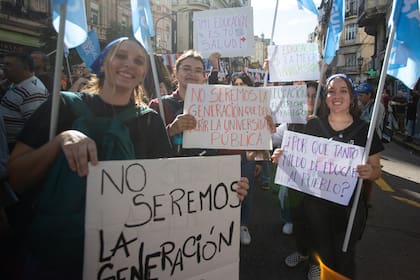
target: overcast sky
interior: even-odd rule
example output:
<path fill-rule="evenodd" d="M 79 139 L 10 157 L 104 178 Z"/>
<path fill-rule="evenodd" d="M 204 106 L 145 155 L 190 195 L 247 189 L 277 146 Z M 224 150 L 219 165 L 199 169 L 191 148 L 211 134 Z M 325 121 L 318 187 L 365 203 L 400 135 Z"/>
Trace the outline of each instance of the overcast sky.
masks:
<path fill-rule="evenodd" d="M 297 4 L 297 0 L 279 0 L 276 23 L 274 31 L 273 41 L 277 44 L 283 44 L 306 43 L 309 34 L 314 31 L 314 29 L 317 24 L 317 16 L 305 9 L 299 11 Z M 266 39 L 270 39 L 272 31 L 274 15 L 276 4 L 276 0 L 251 0 L 251 4 L 253 8 L 254 18 L 254 34 L 260 36 L 263 32 Z M 314 0 L 317 7 L 319 6 L 321 0 Z"/>

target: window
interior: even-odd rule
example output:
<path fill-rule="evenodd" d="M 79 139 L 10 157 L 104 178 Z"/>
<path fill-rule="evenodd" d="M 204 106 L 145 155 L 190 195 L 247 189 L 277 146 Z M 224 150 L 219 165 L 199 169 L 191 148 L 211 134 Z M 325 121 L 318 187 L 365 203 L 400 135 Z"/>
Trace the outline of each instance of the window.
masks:
<path fill-rule="evenodd" d="M 345 66 L 348 70 L 351 69 L 356 69 L 357 63 L 356 54 L 346 54 L 345 57 Z"/>
<path fill-rule="evenodd" d="M 90 5 L 91 20 L 91 24 L 98 25 L 99 25 L 99 6 L 95 3 L 92 2 Z"/>
<path fill-rule="evenodd" d="M 353 16 L 357 15 L 357 0 L 347 0 L 346 3 L 346 16 Z"/>
<path fill-rule="evenodd" d="M 357 31 L 357 24 L 353 23 L 346 25 L 345 30 L 345 39 L 346 41 L 350 41 L 355 40 Z"/>

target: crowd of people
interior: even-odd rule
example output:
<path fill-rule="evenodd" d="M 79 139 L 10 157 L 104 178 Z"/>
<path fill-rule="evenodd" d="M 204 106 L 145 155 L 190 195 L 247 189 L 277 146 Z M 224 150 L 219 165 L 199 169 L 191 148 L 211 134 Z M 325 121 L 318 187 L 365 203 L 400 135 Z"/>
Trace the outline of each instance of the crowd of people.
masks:
<path fill-rule="evenodd" d="M 249 223 L 249 211 L 254 210 L 251 205 L 253 189 L 257 187 L 268 190 L 273 181 L 272 166 L 280 161 L 283 151 L 280 147 L 283 131 L 288 130 L 365 147 L 375 96 L 375 88 L 367 82 L 356 85 L 346 74 L 334 74 L 326 80 L 317 110 L 314 103 L 318 85 L 315 81 L 297 82 L 293 84 L 305 84 L 307 88 L 308 121 L 306 125 L 286 124 L 274 124 L 271 115 L 265 117 L 272 136 L 275 149 L 268 154 L 255 151 L 233 150 L 189 149 L 182 148 L 182 132 L 196 128 L 197 121 L 194 116 L 183 112 L 184 101 L 188 84 L 217 84 L 220 53 L 214 53 L 208 59 L 212 66 L 210 73 L 206 73 L 204 59 L 199 53 L 193 50 L 187 51 L 176 60 L 175 69 L 168 69 L 159 56 L 154 56 L 158 77 L 160 98 L 158 98 L 148 55 L 143 46 L 134 40 L 124 37 L 110 42 L 91 66 L 81 64 L 73 67 L 71 82 L 63 72 L 61 90 L 74 92 L 95 116 L 111 119 L 117 115 L 130 109 L 139 111 L 135 119 L 123 122 L 133 146 L 133 154 L 107 157 L 102 154 L 99 139 L 75 129 L 74 124 L 78 118 L 65 98 L 61 96 L 56 135 L 50 139 L 52 77 L 48 68 L 48 59 L 42 51 L 35 51 L 30 54 L 8 53 L 2 58 L 4 75 L 1 82 L 0 105 L 0 176 L 3 188 L 8 188 L 18 195 L 20 201 L 10 206 L 0 205 L 0 227 L 2 242 L 1 262 L 10 279 L 82 279 L 82 258 L 61 260 L 51 265 L 52 260 L 33 250 L 31 222 L 37 215 L 37 198 L 42 192 L 50 170 L 59 164 L 60 159 L 66 164 L 72 173 L 83 179 L 88 173 L 88 163 L 95 164 L 104 159 L 144 159 L 193 156 L 241 155 L 241 176 L 238 180 L 236 191 L 241 202 L 240 241 L 243 246 L 252 244 Z M 381 140 L 386 126 L 391 122 L 394 131 L 406 136 L 408 141 L 414 136 L 417 103 L 419 96 L 419 82 L 416 87 L 407 97 L 400 90 L 394 98 L 390 96 L 388 88 L 384 89 L 373 141 L 367 162 L 357 166 L 358 177 L 364 182 L 348 252 L 341 251 L 353 197 L 348 207 L 280 186 L 279 195 L 281 210 L 280 218 L 284 221 L 283 233 L 293 234 L 297 250 L 284 258 L 286 266 L 294 267 L 303 262 L 309 262 L 308 279 L 320 279 L 320 269 L 314 257 L 315 251 L 328 267 L 349 278 L 355 277 L 355 250 L 357 242 L 362 236 L 367 217 L 368 208 L 372 206 L 372 181 L 381 176 L 380 154 L 384 147 Z M 229 79 L 231 86 L 255 87 L 254 79 L 245 73 L 237 73 Z M 164 109 L 165 124 L 160 116 L 160 108 Z M 70 248 L 80 254 L 81 247 Z M 80 181 L 83 188 L 87 181 Z"/>

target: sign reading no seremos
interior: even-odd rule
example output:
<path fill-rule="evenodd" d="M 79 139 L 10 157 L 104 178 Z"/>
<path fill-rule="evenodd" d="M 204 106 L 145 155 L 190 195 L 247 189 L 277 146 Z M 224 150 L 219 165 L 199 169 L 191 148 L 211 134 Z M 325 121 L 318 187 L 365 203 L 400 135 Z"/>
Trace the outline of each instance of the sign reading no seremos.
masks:
<path fill-rule="evenodd" d="M 95 166 L 90 165 L 87 186 L 85 231 L 84 279 L 186 279 L 191 280 L 206 279 L 210 280 L 229 279 L 239 279 L 239 229 L 240 203 L 235 190 L 237 181 L 240 177 L 240 156 L 215 156 L 207 157 L 117 161 L 104 161 Z"/>
<path fill-rule="evenodd" d="M 300 81 L 319 80 L 320 76 L 318 47 L 316 43 L 308 43 L 304 44 L 282 45 L 276 45 L 268 46 L 268 53 L 270 82 L 281 82 Z"/>
<path fill-rule="evenodd" d="M 255 55 L 253 24 L 253 11 L 252 7 L 243 7 L 239 8 L 216 9 L 198 12 L 194 12 L 194 49 L 198 51 L 204 56 L 208 56 L 215 52 L 219 52 L 225 57 L 248 56 Z"/>
<path fill-rule="evenodd" d="M 304 85 L 297 85 L 295 86 L 284 86 L 268 87 L 271 92 L 270 105 L 270 109 L 272 113 L 274 123 L 301 123 L 305 124 L 307 121 L 307 116 L 308 112 L 307 107 L 307 87 Z"/>
<path fill-rule="evenodd" d="M 287 186 L 293 189 L 343 205 L 348 205 L 355 188 L 358 178 L 357 165 L 361 163 L 364 151 L 363 147 L 298 133 L 287 131 L 283 135 L 282 148 L 284 152 L 279 161 L 276 173 L 275 183 Z"/>
<path fill-rule="evenodd" d="M 217 85 L 198 85 L 188 84 L 187 91 L 184 102 L 184 113 L 193 115 L 197 121 L 196 129 L 183 132 L 183 148 L 229 149 L 250 150 L 267 150 L 272 149 L 271 133 L 265 117 L 270 114 L 270 90 L 262 87 L 244 87 Z"/>

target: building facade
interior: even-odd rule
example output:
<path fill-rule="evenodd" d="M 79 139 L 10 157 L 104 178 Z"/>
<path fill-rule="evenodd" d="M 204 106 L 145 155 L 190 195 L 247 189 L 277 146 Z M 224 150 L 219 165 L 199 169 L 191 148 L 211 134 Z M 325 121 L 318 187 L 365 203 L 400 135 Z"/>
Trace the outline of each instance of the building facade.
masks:
<path fill-rule="evenodd" d="M 345 19 L 343 28 L 339 42 L 340 46 L 336 53 L 336 56 L 328 67 L 327 76 L 334 73 L 345 73 L 349 75 L 356 84 L 375 78 L 375 75 L 370 74 L 375 63 L 375 36 L 366 31 L 364 27 L 360 25 L 359 21 L 360 15 L 363 11 L 360 6 L 364 0 L 345 0 Z M 320 45 L 321 54 L 323 52 L 328 25 L 332 4 L 332 0 L 326 0 L 321 3 L 321 15 L 319 25 L 317 29 L 318 35 L 318 42 Z"/>

